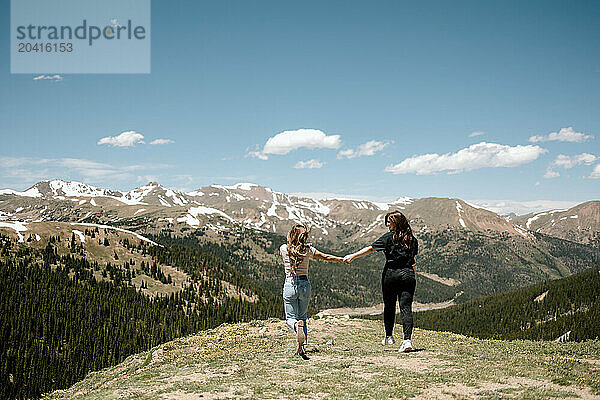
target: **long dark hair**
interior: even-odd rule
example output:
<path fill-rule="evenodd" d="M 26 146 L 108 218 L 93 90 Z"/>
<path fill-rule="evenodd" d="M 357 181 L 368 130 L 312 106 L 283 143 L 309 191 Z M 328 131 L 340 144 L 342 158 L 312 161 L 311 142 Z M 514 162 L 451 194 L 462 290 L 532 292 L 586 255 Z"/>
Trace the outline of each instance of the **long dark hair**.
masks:
<path fill-rule="evenodd" d="M 400 211 L 396 210 L 386 214 L 384 220 L 385 226 L 392 226 L 392 229 L 394 242 L 402 244 L 405 248 L 411 248 L 414 239 L 416 240 L 413 234 L 409 223 L 406 217 Z"/>
<path fill-rule="evenodd" d="M 310 231 L 307 227 L 301 224 L 296 224 L 289 230 L 287 237 L 287 246 L 288 256 L 290 260 L 290 275 L 295 276 L 298 265 L 299 265 L 307 255 L 309 251 L 309 247 L 307 243 Z"/>

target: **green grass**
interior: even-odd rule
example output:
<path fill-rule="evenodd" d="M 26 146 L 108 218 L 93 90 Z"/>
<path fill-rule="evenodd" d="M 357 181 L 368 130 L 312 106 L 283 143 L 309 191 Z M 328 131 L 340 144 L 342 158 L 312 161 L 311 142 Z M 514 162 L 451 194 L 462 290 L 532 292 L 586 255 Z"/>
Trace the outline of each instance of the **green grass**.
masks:
<path fill-rule="evenodd" d="M 482 340 L 450 333 L 421 330 L 415 330 L 412 342 L 420 351 L 406 354 L 397 353 L 398 345 L 386 347 L 380 345 L 382 326 L 380 321 L 329 317 L 309 322 L 310 360 L 305 362 L 293 354 L 293 337 L 283 321 L 272 320 L 226 325 L 167 343 L 147 352 L 129 357 L 120 365 L 90 374 L 86 378 L 69 389 L 46 395 L 50 399 L 76 398 L 81 399 L 155 399 L 184 397 L 187 393 L 192 398 L 252 398 L 400 399 L 407 398 L 506 399 L 573 398 L 600 395 L 600 341 L 589 341 L 576 343 Z"/>

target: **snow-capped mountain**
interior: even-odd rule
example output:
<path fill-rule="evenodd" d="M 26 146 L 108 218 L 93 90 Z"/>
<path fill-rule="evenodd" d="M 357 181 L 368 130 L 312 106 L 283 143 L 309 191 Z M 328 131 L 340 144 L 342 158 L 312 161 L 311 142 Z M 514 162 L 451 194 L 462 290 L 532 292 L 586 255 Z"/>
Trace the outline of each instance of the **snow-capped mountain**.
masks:
<path fill-rule="evenodd" d="M 134 189 L 128 192 L 124 192 L 99 188 L 79 182 L 71 181 L 53 180 L 51 181 L 42 181 L 37 183 L 30 188 L 23 192 L 18 192 L 10 189 L 0 190 L 0 195 L 5 194 L 7 195 L 11 194 L 16 196 L 64 200 L 68 198 L 107 198 L 116 200 L 128 205 L 147 205 L 151 204 L 160 205 L 168 207 L 187 204 L 184 193 L 179 191 L 164 188 L 155 182 L 151 182 L 146 185 Z"/>
<path fill-rule="evenodd" d="M 313 236 L 318 240 L 367 242 L 387 231 L 383 221 L 384 213 L 393 210 L 401 210 L 411 221 L 415 233 L 448 229 L 472 231 L 493 231 L 530 238 L 529 230 L 538 230 L 543 233 L 555 231 L 536 225 L 545 221 L 543 213 L 524 219 L 511 220 L 458 199 L 438 198 L 415 198 L 399 197 L 396 201 L 385 203 L 362 200 L 333 199 L 319 200 L 277 192 L 269 188 L 250 183 L 239 183 L 231 186 L 211 185 L 187 193 L 163 187 L 155 182 L 124 192 L 97 188 L 83 183 L 56 180 L 40 182 L 23 192 L 0 190 L 0 217 L 5 219 L 74 221 L 112 224 L 144 230 L 159 230 L 167 227 L 172 230 L 203 229 L 222 231 L 241 226 L 283 234 L 295 223 L 303 223 L 312 227 Z M 580 214 L 597 218 L 600 208 L 600 202 L 590 202 Z M 599 229 L 597 219 L 590 229 L 596 233 Z"/>
<path fill-rule="evenodd" d="M 575 206 L 566 210 L 553 210 L 532 214 L 519 218 L 516 222 L 524 226 L 529 230 L 581 243 L 590 243 L 600 240 L 600 201 L 590 201 Z"/>

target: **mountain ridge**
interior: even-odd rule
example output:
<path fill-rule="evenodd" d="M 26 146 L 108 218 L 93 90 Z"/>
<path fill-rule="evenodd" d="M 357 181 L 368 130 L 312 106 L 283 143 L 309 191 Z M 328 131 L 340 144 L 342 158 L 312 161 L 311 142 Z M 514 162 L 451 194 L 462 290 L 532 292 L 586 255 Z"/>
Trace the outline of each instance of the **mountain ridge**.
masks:
<path fill-rule="evenodd" d="M 521 216 L 505 217 L 461 199 L 437 197 L 413 198 L 401 196 L 391 202 L 379 202 L 351 199 L 316 199 L 283 193 L 254 183 L 243 182 L 228 186 L 214 184 L 186 192 L 163 187 L 158 182 L 152 182 L 126 192 L 99 188 L 79 182 L 71 181 L 54 180 L 38 182 L 23 192 L 6 189 L 0 191 L 0 217 L 24 220 L 65 220 L 82 222 L 113 223 L 135 226 L 135 221 L 143 220 L 146 226 L 151 223 L 163 227 L 178 230 L 206 228 L 219 232 L 227 229 L 227 224 L 237 224 L 252 228 L 284 234 L 294 222 L 309 224 L 313 228 L 313 232 L 321 241 L 355 241 L 366 243 L 386 231 L 382 221 L 382 213 L 395 209 L 403 211 L 411 220 L 415 232 L 431 230 L 454 229 L 503 232 L 528 238 L 531 222 Z M 587 213 L 595 220 L 586 225 L 592 226 L 594 232 L 600 229 L 600 211 Z M 560 237 L 589 243 L 588 236 L 574 232 Z M 534 226 L 539 232 L 551 234 L 556 233 Z M 63 201 L 60 207 L 52 207 L 52 202 Z M 593 208 L 600 210 L 600 203 L 591 202 Z M 28 203 L 32 206 L 27 209 L 21 203 Z M 573 225 L 570 229 L 579 229 L 579 225 Z"/>

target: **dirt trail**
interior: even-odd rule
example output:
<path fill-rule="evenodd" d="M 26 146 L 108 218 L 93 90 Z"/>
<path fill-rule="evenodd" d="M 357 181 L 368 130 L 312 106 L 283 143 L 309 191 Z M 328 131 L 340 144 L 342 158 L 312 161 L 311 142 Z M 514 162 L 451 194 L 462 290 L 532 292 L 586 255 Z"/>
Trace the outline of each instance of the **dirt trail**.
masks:
<path fill-rule="evenodd" d="M 384 304 L 381 303 L 374 306 L 367 307 L 351 308 L 347 307 L 326 309 L 319 312 L 323 316 L 338 316 L 347 315 L 351 316 L 372 315 L 378 315 L 383 313 L 383 308 Z M 436 303 L 425 303 L 413 302 L 412 307 L 414 312 L 446 308 L 456 304 L 455 301 L 457 297 L 463 294 L 463 291 L 459 291 L 453 299 L 444 302 Z M 398 309 L 396 313 L 400 313 Z"/>

